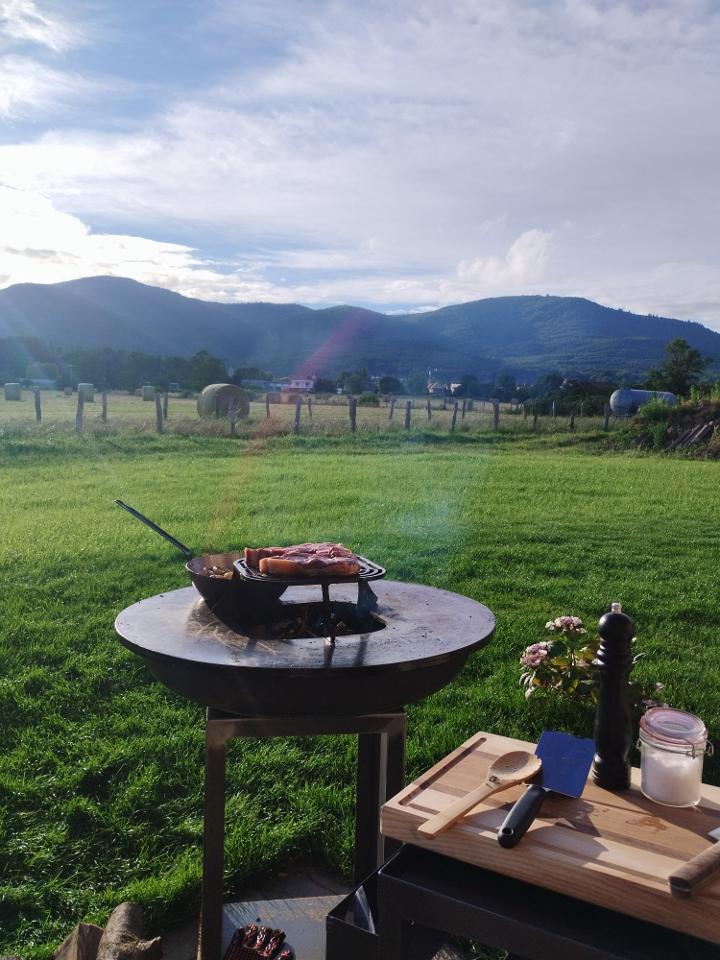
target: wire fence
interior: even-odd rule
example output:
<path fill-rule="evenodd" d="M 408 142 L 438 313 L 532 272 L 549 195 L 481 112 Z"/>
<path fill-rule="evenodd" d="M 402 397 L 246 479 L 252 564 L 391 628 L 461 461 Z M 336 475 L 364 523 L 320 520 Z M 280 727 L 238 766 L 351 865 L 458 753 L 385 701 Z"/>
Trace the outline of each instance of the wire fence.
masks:
<path fill-rule="evenodd" d="M 218 409 L 212 417 L 198 416 L 196 400 L 157 392 L 144 398 L 121 393 L 97 392 L 87 388 L 70 395 L 50 391 L 26 390 L 16 399 L 0 399 L 0 431 L 13 433 L 35 430 L 84 433 L 113 432 L 146 432 L 247 437 L 291 434 L 340 435 L 349 433 L 423 431 L 442 433 L 494 432 L 537 433 L 565 433 L 610 430 L 619 422 L 611 415 L 608 403 L 602 416 L 587 416 L 581 405 L 560 412 L 554 403 L 527 402 L 523 405 L 492 400 L 475 400 L 435 397 L 393 397 L 381 400 L 375 405 L 361 405 L 357 398 L 300 394 L 289 402 L 280 402 L 272 395 L 252 400 L 247 417 L 241 417 L 233 405 Z"/>

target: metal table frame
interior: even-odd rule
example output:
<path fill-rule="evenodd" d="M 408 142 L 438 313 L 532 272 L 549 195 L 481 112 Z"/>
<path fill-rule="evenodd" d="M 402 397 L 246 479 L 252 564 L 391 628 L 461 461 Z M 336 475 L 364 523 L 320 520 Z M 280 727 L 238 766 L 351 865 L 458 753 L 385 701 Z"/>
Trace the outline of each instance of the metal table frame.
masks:
<path fill-rule="evenodd" d="M 715 944 L 570 897 L 407 844 L 378 871 L 379 960 L 420 960 L 429 931 L 440 931 L 478 941 L 487 946 L 509 950 L 513 960 L 699 960 L 720 960 L 720 944 Z"/>
<path fill-rule="evenodd" d="M 198 955 L 198 960 L 220 960 L 222 945 L 223 885 L 225 820 L 226 746 L 231 739 L 242 737 L 264 738 L 290 736 L 357 734 L 358 744 L 354 860 L 354 877 L 357 884 L 372 873 L 400 846 L 399 842 L 383 837 L 380 832 L 380 808 L 385 801 L 403 788 L 405 777 L 405 751 L 406 717 L 403 709 L 363 716 L 301 717 L 246 717 L 208 708 L 206 718 L 202 894 Z"/>

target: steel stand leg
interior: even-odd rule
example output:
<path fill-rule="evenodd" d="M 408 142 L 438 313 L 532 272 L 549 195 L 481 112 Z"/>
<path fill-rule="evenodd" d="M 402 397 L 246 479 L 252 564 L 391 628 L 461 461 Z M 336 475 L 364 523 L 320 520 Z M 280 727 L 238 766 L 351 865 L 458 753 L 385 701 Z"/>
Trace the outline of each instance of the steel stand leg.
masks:
<path fill-rule="evenodd" d="M 386 753 L 386 782 L 385 793 L 381 800 L 381 804 L 401 791 L 405 785 L 405 765 L 406 725 L 404 713 L 385 735 L 387 744 Z M 402 842 L 384 836 L 382 840 L 381 859 L 378 867 L 402 846 Z"/>
<path fill-rule="evenodd" d="M 359 882 L 383 864 L 389 845 L 394 850 L 397 845 L 394 841 L 383 842 L 380 832 L 380 805 L 404 787 L 405 715 L 403 709 L 365 716 L 337 717 L 244 717 L 208 708 L 206 721 L 203 856 L 203 870 L 198 960 L 220 960 L 222 946 L 226 745 L 232 738 L 356 734 L 359 741 L 354 875 Z"/>
<path fill-rule="evenodd" d="M 222 945 L 225 795 L 226 777 L 226 739 L 221 730 L 214 729 L 212 721 L 208 720 L 206 727 L 204 803 L 203 860 L 200 929 L 198 949 L 198 960 L 220 960 Z"/>
<path fill-rule="evenodd" d="M 380 832 L 380 808 L 385 801 L 399 791 L 404 786 L 405 750 L 405 723 L 403 715 L 383 733 L 361 733 L 358 737 L 358 747 L 354 865 L 354 879 L 357 885 L 378 868 L 390 853 L 397 849 L 398 843 L 385 841 Z"/>

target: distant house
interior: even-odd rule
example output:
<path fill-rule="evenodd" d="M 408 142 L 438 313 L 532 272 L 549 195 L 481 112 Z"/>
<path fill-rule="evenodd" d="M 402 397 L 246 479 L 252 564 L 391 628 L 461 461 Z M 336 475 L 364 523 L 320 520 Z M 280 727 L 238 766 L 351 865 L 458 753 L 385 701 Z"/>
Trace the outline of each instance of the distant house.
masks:
<path fill-rule="evenodd" d="M 314 389 L 317 378 L 314 375 L 309 378 L 291 378 L 285 388 L 291 391 L 308 392 Z"/>

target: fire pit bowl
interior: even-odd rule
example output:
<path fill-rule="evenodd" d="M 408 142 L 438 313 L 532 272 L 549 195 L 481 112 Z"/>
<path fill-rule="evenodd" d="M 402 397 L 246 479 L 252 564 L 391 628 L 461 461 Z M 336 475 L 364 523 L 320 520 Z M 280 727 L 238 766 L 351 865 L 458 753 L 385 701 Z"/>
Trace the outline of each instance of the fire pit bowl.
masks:
<path fill-rule="evenodd" d="M 142 657 L 158 679 L 180 694 L 203 705 L 244 716 L 360 716 L 388 711 L 422 699 L 449 683 L 462 668 L 471 653 L 488 643 L 495 628 L 495 618 L 485 606 L 466 597 L 435 588 L 384 580 L 373 584 L 378 606 L 357 616 L 369 616 L 372 622 L 348 617 L 350 633 L 338 635 L 335 645 L 316 633 L 318 620 L 311 613 L 321 599 L 320 588 L 291 586 L 265 617 L 261 611 L 217 616 L 188 587 L 141 601 L 121 612 L 114 625 L 122 643 Z M 348 605 L 357 606 L 357 585 L 335 584 L 331 595 L 337 617 L 346 614 Z M 298 605 L 311 609 L 309 619 L 301 611 L 301 627 L 297 636 Z M 276 627 L 286 619 L 292 624 L 287 630 Z"/>
<path fill-rule="evenodd" d="M 228 615 L 251 609 L 266 608 L 278 600 L 285 590 L 285 586 L 277 583 L 244 582 L 238 575 L 233 566 L 234 562 L 242 558 L 245 554 L 237 552 L 215 554 L 207 554 L 192 558 L 186 564 L 186 569 L 194 586 L 210 608 L 222 613 L 226 610 Z M 228 578 L 213 576 L 208 572 L 214 567 L 230 571 L 232 576 Z"/>

